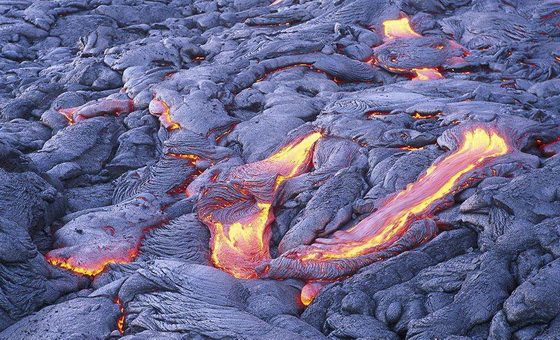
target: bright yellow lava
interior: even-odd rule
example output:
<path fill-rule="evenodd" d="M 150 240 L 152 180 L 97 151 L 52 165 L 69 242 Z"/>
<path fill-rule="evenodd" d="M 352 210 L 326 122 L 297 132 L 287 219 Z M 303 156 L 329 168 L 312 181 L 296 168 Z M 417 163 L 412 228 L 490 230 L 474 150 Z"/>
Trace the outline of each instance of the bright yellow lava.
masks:
<path fill-rule="evenodd" d="M 437 69 L 433 68 L 413 68 L 412 71 L 415 75 L 415 77 L 411 80 L 418 81 L 435 80 L 444 78 L 443 76 Z"/>
<path fill-rule="evenodd" d="M 415 216 L 428 216 L 442 200 L 459 190 L 467 181 L 466 175 L 472 170 L 483 165 L 486 160 L 506 154 L 510 151 L 505 139 L 492 130 L 477 127 L 472 130 L 466 131 L 460 148 L 434 164 L 415 182 L 410 184 L 402 191 L 395 195 L 378 210 L 352 228 L 335 233 L 331 239 L 321 239 L 302 251 L 300 261 L 316 260 L 321 261 L 331 259 L 352 258 L 364 255 L 385 247 L 391 244 L 403 234 L 413 221 Z"/>
<path fill-rule="evenodd" d="M 384 29 L 384 33 L 386 40 L 390 40 L 398 38 L 402 38 L 421 37 L 421 35 L 416 32 L 411 28 L 409 20 L 407 17 L 402 17 L 404 18 L 393 20 L 388 20 L 383 22 Z"/>
<path fill-rule="evenodd" d="M 211 242 L 212 253 L 211 258 L 215 266 L 238 278 L 252 278 L 256 277 L 255 267 L 259 264 L 270 259 L 269 245 L 270 227 L 274 217 L 271 212 L 272 202 L 257 202 L 257 211 L 233 223 L 226 225 L 219 221 L 211 220 L 203 221 L 210 227 L 213 237 Z M 276 176 L 276 182 L 274 188 L 270 188 L 275 192 L 284 180 L 300 175 L 309 165 L 311 152 L 315 144 L 321 137 L 321 133 L 315 132 L 310 134 L 297 143 L 293 143 L 288 145 L 264 160 L 254 163 L 247 164 L 242 167 L 255 169 L 255 174 L 259 177 Z M 252 178 L 244 178 L 249 182 Z"/>

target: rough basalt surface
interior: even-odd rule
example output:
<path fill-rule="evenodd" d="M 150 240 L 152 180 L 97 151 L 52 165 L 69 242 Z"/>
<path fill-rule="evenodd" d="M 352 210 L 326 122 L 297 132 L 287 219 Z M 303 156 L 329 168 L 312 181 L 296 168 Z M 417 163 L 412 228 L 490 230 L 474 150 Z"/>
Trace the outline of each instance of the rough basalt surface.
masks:
<path fill-rule="evenodd" d="M 560 337 L 560 83 L 560 2 L 556 0 L 276 0 L 0 0 L 0 340 L 62 339 L 416 339 L 554 339 Z M 508 153 L 474 168 L 426 214 L 413 215 L 406 229 L 388 246 L 359 256 L 305 264 L 298 252 L 318 244 L 327 245 L 382 209 L 391 197 L 409 189 L 461 145 L 461 134 L 479 126 L 497 132 L 508 141 Z M 239 223 L 263 226 L 266 253 L 259 257 L 251 279 L 236 278 L 212 258 L 217 227 Z M 286 147 L 312 133 L 321 133 L 304 154 L 276 159 Z M 387 21 L 409 23 L 398 32 L 386 32 Z M 312 303 L 304 297 L 313 290 Z"/>

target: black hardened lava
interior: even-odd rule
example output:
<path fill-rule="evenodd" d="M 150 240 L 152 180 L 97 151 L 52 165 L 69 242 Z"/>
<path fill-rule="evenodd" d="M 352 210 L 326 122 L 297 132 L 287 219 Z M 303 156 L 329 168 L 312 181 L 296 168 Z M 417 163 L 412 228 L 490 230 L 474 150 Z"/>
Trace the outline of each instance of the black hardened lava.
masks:
<path fill-rule="evenodd" d="M 560 0 L 0 0 L 0 340 L 124 339 L 128 340 L 285 339 L 449 339 L 560 339 Z"/>

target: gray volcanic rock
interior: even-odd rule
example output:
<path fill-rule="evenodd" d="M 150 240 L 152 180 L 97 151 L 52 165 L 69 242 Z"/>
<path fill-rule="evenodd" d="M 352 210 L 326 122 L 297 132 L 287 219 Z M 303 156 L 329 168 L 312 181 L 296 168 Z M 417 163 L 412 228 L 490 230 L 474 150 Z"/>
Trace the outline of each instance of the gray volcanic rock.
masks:
<path fill-rule="evenodd" d="M 61 208 L 63 208 L 62 196 L 58 190 L 34 172 L 8 172 L 0 168 L 0 196 L 3 198 L 0 202 L 0 216 L 18 224 L 25 230 L 32 234 L 43 228 L 48 226 L 62 215 Z"/>
<path fill-rule="evenodd" d="M 560 228 L 560 3 L 556 0 L 531 1 L 457 0 L 329 0 L 317 1 L 273 0 L 58 0 L 54 1 L 0 0 L 0 339 L 398 339 L 554 339 L 560 334 L 559 276 Z M 222 263 L 240 264 L 252 245 L 259 246 L 246 262 L 259 257 L 249 279 Z M 312 134 L 319 139 L 295 153 L 302 135 Z M 228 258 L 216 259 L 220 247 L 229 248 Z M 398 209 L 383 210 L 391 201 Z M 442 166 L 456 151 L 460 155 Z"/>
<path fill-rule="evenodd" d="M 93 298 L 86 298 L 80 297 L 62 303 L 46 307 L 37 313 L 21 320 L 17 323 L 6 329 L 0 333 L 0 339 L 31 339 L 36 338 L 57 340 L 70 339 L 98 339 L 103 338 L 109 335 L 115 326 L 115 321 L 119 312 L 119 307 L 111 299 L 99 297 Z"/>
<path fill-rule="evenodd" d="M 284 236 L 278 247 L 279 252 L 282 253 L 303 244 L 308 244 L 318 237 L 323 237 L 338 229 L 351 219 L 352 209 L 352 204 L 359 195 L 364 183 L 359 173 L 354 170 L 346 171 L 344 169 L 334 175 L 320 187 L 298 216 L 293 219 L 295 223 Z"/>
<path fill-rule="evenodd" d="M 149 330 L 166 332 L 170 331 L 188 333 L 193 335 L 200 334 L 213 339 L 236 338 L 256 339 L 269 338 L 288 338 L 292 339 L 305 338 L 294 332 L 299 328 L 291 329 L 287 323 L 285 328 L 278 328 L 260 319 L 251 313 L 251 300 L 255 293 L 251 293 L 251 288 L 245 288 L 242 282 L 219 270 L 209 267 L 182 263 L 177 261 L 156 261 L 148 268 L 137 272 L 123 282 L 118 294 L 128 312 L 126 320 L 128 325 L 137 331 Z M 279 302 L 286 304 L 287 300 L 296 298 L 298 291 L 295 287 L 282 292 L 276 289 L 274 293 L 279 294 Z M 282 308 L 272 310 L 278 314 L 283 314 Z M 323 338 L 320 334 L 315 333 L 315 338 Z M 255 295 L 256 302 L 260 299 Z"/>
<path fill-rule="evenodd" d="M 84 286 L 88 280 L 78 277 L 48 264 L 32 242 L 31 238 L 25 228 L 0 216 L 0 241 L 4 244 L 0 251 L 0 280 L 1 284 L 0 296 L 0 338 L 11 339 L 16 338 L 8 336 L 12 331 L 1 332 L 7 327 L 29 314 L 45 306 L 53 303 L 64 294 L 74 291 Z"/>
<path fill-rule="evenodd" d="M 97 174 L 102 169 L 103 165 L 110 157 L 118 136 L 122 130 L 114 118 L 104 117 L 99 117 L 84 121 L 83 124 L 72 125 L 60 131 L 44 145 L 42 149 L 30 155 L 31 159 L 35 162 L 40 170 L 46 172 L 64 163 L 74 163 L 78 170 L 76 175 L 83 174 Z"/>

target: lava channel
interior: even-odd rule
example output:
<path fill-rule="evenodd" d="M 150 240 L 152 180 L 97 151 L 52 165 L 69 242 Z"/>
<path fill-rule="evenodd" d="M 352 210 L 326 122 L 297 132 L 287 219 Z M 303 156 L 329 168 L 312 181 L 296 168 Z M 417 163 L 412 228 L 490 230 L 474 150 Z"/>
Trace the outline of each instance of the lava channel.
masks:
<path fill-rule="evenodd" d="M 211 260 L 215 266 L 238 278 L 247 279 L 257 277 L 255 267 L 270 260 L 269 242 L 271 234 L 270 225 L 274 219 L 272 207 L 278 189 L 284 180 L 301 175 L 310 169 L 315 143 L 323 136 L 318 132 L 310 132 L 296 138 L 266 159 L 260 161 L 239 166 L 235 168 L 221 179 L 205 188 L 197 205 L 199 219 L 208 226 L 211 233 L 210 245 L 211 249 Z"/>
<path fill-rule="evenodd" d="M 332 281 L 354 273 L 362 267 L 420 245 L 436 235 L 437 229 L 435 223 L 430 217 L 439 209 L 452 202 L 454 194 L 485 177 L 494 174 L 493 168 L 503 156 L 517 150 L 491 125 L 473 125 L 456 129 L 459 133 L 456 138 L 458 145 L 455 150 L 436 160 L 417 181 L 408 185 L 405 189 L 386 198 L 379 209 L 350 229 L 335 232 L 330 238 L 318 238 L 313 244 L 300 246 L 289 251 L 256 270 L 264 277 L 273 278 L 301 278 L 317 284 L 316 280 Z M 310 301 L 309 296 L 301 300 Z M 317 291 L 317 289 L 308 289 L 307 291 Z"/>

